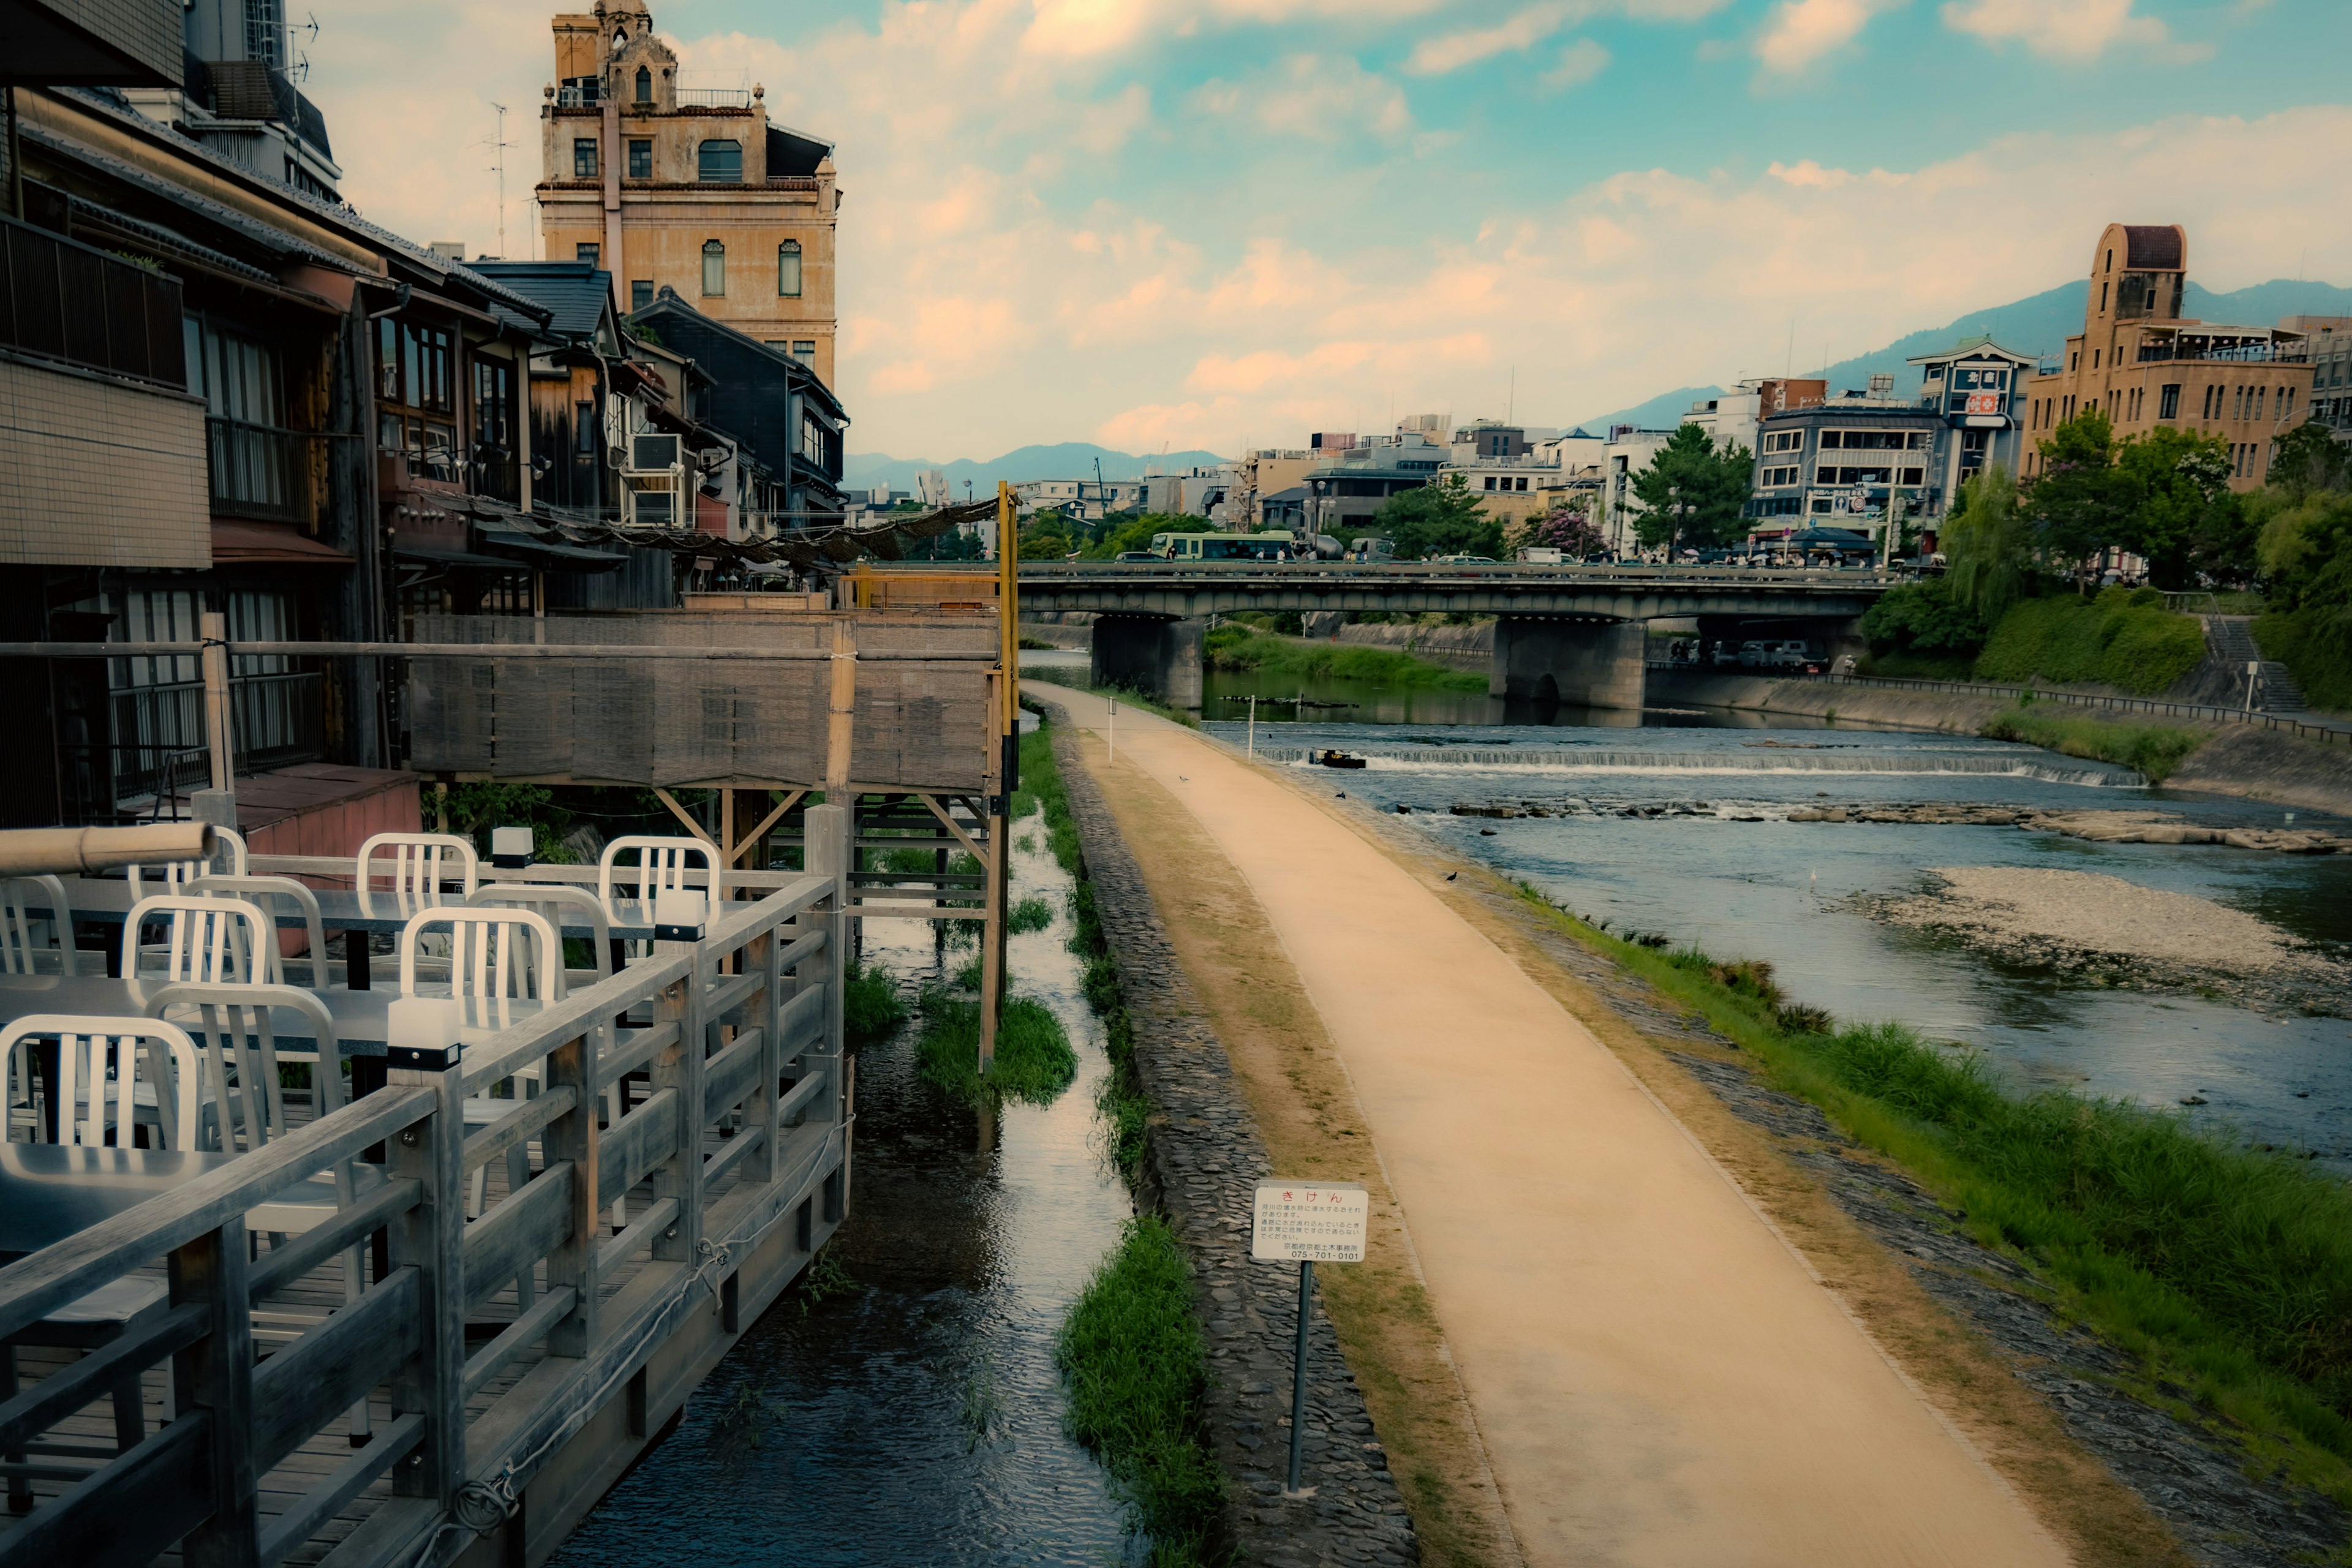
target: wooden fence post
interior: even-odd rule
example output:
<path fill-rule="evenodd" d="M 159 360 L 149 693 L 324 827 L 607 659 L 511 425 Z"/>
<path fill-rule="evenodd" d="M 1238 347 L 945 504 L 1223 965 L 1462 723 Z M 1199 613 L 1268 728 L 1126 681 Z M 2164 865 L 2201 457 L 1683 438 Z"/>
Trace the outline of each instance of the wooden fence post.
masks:
<path fill-rule="evenodd" d="M 425 1420 L 418 1450 L 393 1471 L 394 1495 L 431 1499 L 448 1509 L 465 1479 L 465 1415 L 462 1390 L 465 1340 L 463 1126 L 464 1068 L 456 1064 L 445 1070 L 388 1068 L 387 1087 L 428 1087 L 438 1096 L 431 1116 L 396 1133 L 386 1144 L 393 1177 L 420 1182 L 419 1203 L 394 1226 L 394 1267 L 415 1266 L 420 1270 L 421 1341 L 417 1359 L 394 1386 L 394 1414 L 419 1413 Z"/>
<path fill-rule="evenodd" d="M 855 855 L 849 845 L 851 820 L 848 807 L 828 798 L 827 804 L 809 809 L 805 815 L 805 868 L 812 873 L 831 879 L 834 886 L 826 903 L 828 939 L 818 967 L 827 992 L 822 1056 L 829 1077 L 826 1087 L 827 1120 L 837 1124 L 842 1115 L 842 1070 L 845 1054 L 845 957 L 851 922 L 848 871 Z"/>
<path fill-rule="evenodd" d="M 548 1290 L 569 1285 L 576 1294 L 573 1310 L 550 1331 L 546 1350 L 551 1356 L 585 1358 L 598 1341 L 598 1286 L 596 1269 L 602 1207 L 599 1201 L 601 1137 L 597 1123 L 600 1098 L 593 1090 L 600 1069 L 600 1047 L 608 1029 L 603 1022 L 550 1053 L 546 1060 L 547 1087 L 572 1086 L 578 1097 L 572 1110 L 552 1122 L 542 1134 L 545 1166 L 551 1171 L 568 1160 L 573 1170 L 570 1235 L 548 1256 Z"/>
<path fill-rule="evenodd" d="M 172 1303 L 203 1302 L 211 1317 L 205 1335 L 174 1355 L 173 1371 L 178 1411 L 209 1410 L 213 1426 L 209 1455 L 215 1512 L 182 1541 L 182 1560 L 192 1568 L 253 1568 L 258 1560 L 257 1475 L 251 1447 L 254 1424 L 250 1395 L 253 1361 L 247 1278 L 247 1242 L 243 1215 L 234 1215 L 218 1228 L 196 1237 L 172 1252 L 168 1263 Z"/>
<path fill-rule="evenodd" d="M 984 1078 L 992 1068 L 1004 984 L 1005 847 L 1009 805 L 1003 766 L 1003 747 L 1000 740 L 992 739 L 983 783 L 987 817 L 986 859 L 983 865 L 984 910 L 981 937 L 982 961 L 977 1071 Z M 1000 736 L 1010 681 L 1001 670 L 990 673 L 990 708 L 992 736 Z"/>
<path fill-rule="evenodd" d="M 656 959 L 682 955 L 688 959 L 688 973 L 664 989 L 656 998 L 653 1015 L 656 1025 L 676 1021 L 679 1037 L 656 1055 L 649 1066 L 654 1093 L 668 1089 L 676 1091 L 677 1145 L 670 1157 L 653 1169 L 656 1200 L 675 1199 L 678 1211 L 669 1226 L 653 1238 L 651 1257 L 663 1261 L 693 1261 L 702 1226 L 704 1068 L 708 1049 L 705 1007 L 705 963 L 698 942 L 655 942 Z M 710 919 L 722 919 L 714 904 Z"/>
<path fill-rule="evenodd" d="M 759 1008 L 750 1016 L 761 1033 L 759 1087 L 745 1119 L 747 1133 L 753 1127 L 760 1129 L 762 1142 L 753 1179 L 764 1185 L 776 1180 L 782 1173 L 779 1147 L 782 1130 L 780 1119 L 780 1083 L 783 1063 L 780 1026 L 783 973 L 780 961 L 787 932 L 772 924 L 754 941 L 747 955 L 747 963 L 756 964 L 761 976 Z"/>

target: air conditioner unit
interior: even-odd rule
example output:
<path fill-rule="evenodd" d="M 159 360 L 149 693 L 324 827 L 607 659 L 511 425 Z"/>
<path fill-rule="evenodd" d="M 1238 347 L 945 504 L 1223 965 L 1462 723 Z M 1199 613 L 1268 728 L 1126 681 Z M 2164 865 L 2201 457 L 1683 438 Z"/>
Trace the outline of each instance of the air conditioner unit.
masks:
<path fill-rule="evenodd" d="M 631 437 L 631 468 L 639 470 L 665 469 L 678 466 L 681 461 L 681 439 L 676 434 L 639 432 Z"/>

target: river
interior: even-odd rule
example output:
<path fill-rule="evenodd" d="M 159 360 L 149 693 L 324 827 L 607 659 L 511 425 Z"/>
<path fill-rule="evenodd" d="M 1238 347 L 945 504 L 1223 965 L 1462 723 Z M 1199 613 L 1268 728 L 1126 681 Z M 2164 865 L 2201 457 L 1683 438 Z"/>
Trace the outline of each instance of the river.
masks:
<path fill-rule="evenodd" d="M 1887 926 L 1867 910 L 1867 900 L 1923 890 L 1937 867 L 2052 868 L 2097 872 L 2141 886 L 2201 897 L 2259 917 L 2340 957 L 2352 951 L 2352 857 L 2301 858 L 2215 847 L 2104 844 L 2006 827 L 1789 822 L 1796 807 L 1954 802 L 2070 809 L 2158 806 L 2201 821 L 2278 826 L 2283 813 L 2258 803 L 2147 788 L 2124 771 L 2006 742 L 1702 711 L 1519 714 L 1482 695 L 1390 689 L 1213 674 L 1204 697 L 1204 730 L 1237 744 L 1248 744 L 1247 695 L 1259 694 L 1254 737 L 1261 753 L 1289 759 L 1327 745 L 1367 756 L 1367 770 L 1324 776 L 1380 807 L 1409 806 L 1417 830 L 1620 931 L 1655 931 L 1720 955 L 1768 959 L 1793 996 L 1848 1019 L 1894 1018 L 1988 1052 L 2021 1086 L 2056 1085 L 2170 1109 L 2258 1141 L 2306 1151 L 2352 1176 L 2352 1021 L 2242 1005 L 2194 994 L 2109 988 L 2032 966 L 1993 963 L 1951 942 Z M 1566 815 L 1498 820 L 1449 815 L 1453 805 L 1527 802 Z"/>
<path fill-rule="evenodd" d="M 688 1403 L 679 1420 L 582 1523 L 551 1560 L 557 1568 L 634 1568 L 666 1563 L 776 1565 L 1066 1564 L 1094 1568 L 1141 1556 L 1098 1466 L 1062 1431 L 1064 1396 L 1052 1350 L 1067 1307 L 1114 1243 L 1133 1205 L 1104 1157 L 1094 1099 L 1108 1069 L 1098 1026 L 1079 994 L 1080 962 L 1067 951 L 1069 879 L 1045 851 L 1034 816 L 1015 830 L 1013 897 L 1044 896 L 1056 910 L 1051 929 L 1009 938 L 1015 990 L 1045 1002 L 1063 1021 L 1079 1058 L 1076 1080 L 1049 1106 L 1011 1105 L 984 1131 L 979 1114 L 916 1077 L 913 1022 L 859 1052 L 851 1215 L 822 1257 L 846 1278 L 812 1306 L 797 1285 L 752 1327 Z M 896 976 L 908 994 L 968 960 L 971 951 L 937 950 L 928 923 L 868 921 L 864 957 Z"/>

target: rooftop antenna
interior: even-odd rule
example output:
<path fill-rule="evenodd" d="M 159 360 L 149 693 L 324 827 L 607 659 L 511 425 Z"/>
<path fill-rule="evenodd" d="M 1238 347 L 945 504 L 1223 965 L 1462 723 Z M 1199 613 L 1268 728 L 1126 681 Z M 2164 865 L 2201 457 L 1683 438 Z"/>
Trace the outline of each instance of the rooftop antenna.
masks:
<path fill-rule="evenodd" d="M 1508 385 L 1507 395 L 1507 412 L 1506 426 L 1513 424 L 1515 419 L 1516 365 L 1514 362 L 1510 368 Z"/>
<path fill-rule="evenodd" d="M 503 155 L 506 148 L 514 144 L 505 139 L 503 132 L 504 117 L 508 110 L 506 106 L 492 100 L 491 105 L 498 116 L 498 128 L 491 142 L 494 153 L 494 171 L 497 174 L 499 255 L 501 259 L 505 258 L 507 247 L 506 225 L 506 205 L 503 177 Z"/>

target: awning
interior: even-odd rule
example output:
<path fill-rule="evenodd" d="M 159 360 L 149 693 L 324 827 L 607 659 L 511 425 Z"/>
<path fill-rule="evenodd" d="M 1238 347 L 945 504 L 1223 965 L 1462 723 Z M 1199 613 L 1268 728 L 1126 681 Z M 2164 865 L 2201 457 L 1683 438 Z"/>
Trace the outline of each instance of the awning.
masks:
<path fill-rule="evenodd" d="M 609 361 L 610 378 L 615 390 L 627 396 L 640 393 L 649 395 L 658 401 L 667 402 L 669 394 L 666 381 L 652 368 L 640 363 L 625 359 Z"/>
<path fill-rule="evenodd" d="M 509 559 L 460 551 L 395 547 L 393 552 L 394 559 L 447 568 L 469 568 L 511 573 L 530 570 L 528 563 Z"/>
<path fill-rule="evenodd" d="M 478 521 L 476 527 L 481 542 L 486 547 L 512 551 L 541 569 L 581 573 L 594 573 L 616 570 L 624 563 L 623 555 L 567 543 L 541 539 L 520 525 L 500 521 Z"/>
<path fill-rule="evenodd" d="M 354 557 L 314 541 L 291 525 L 255 521 L 215 520 L 211 524 L 212 552 L 215 564 L 239 564 L 267 563 L 331 566 L 352 565 Z"/>

